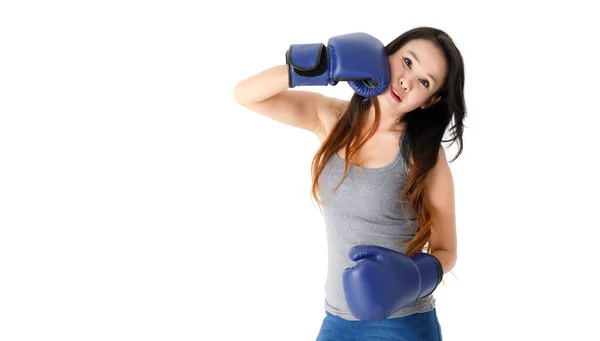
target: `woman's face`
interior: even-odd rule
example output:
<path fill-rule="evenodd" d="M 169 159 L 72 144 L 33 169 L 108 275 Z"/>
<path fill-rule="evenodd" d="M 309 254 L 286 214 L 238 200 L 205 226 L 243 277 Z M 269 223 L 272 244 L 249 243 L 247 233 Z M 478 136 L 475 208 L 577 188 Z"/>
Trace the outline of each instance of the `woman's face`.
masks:
<path fill-rule="evenodd" d="M 432 42 L 422 39 L 417 39 L 407 43 L 394 54 L 389 56 L 391 79 L 390 85 L 384 93 L 378 96 L 379 102 L 389 110 L 396 113 L 407 113 L 419 107 L 426 107 L 434 104 L 440 98 L 431 96 L 443 86 L 447 65 L 445 58 L 441 50 Z"/>

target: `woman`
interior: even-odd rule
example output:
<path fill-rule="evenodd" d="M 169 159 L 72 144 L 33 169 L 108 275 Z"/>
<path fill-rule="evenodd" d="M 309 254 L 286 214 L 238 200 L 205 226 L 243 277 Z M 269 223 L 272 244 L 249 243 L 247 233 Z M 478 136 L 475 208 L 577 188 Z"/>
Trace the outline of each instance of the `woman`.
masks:
<path fill-rule="evenodd" d="M 328 270 L 326 282 L 325 317 L 317 340 L 437 340 L 441 340 L 441 330 L 437 317 L 432 293 L 442 276 L 455 266 L 457 251 L 453 181 L 442 142 L 459 142 L 458 156 L 462 151 L 463 120 L 466 114 L 463 91 L 464 75 L 462 56 L 450 37 L 443 31 L 429 27 L 418 27 L 404 33 L 384 47 L 387 65 L 380 65 L 375 58 L 354 64 L 369 70 L 331 71 L 323 84 L 336 84 L 339 80 L 350 79 L 364 71 L 380 74 L 382 69 L 387 76 L 383 79 L 384 89 L 371 96 L 368 90 L 378 85 L 362 88 L 354 79 L 352 86 L 356 91 L 349 101 L 328 97 L 315 92 L 290 90 L 294 86 L 318 85 L 310 72 L 301 75 L 309 80 L 303 83 L 298 71 L 292 69 L 289 50 L 287 64 L 270 68 L 239 82 L 234 91 L 235 99 L 246 108 L 280 122 L 313 132 L 322 143 L 313 160 L 313 195 L 323 209 L 327 233 L 328 255 Z M 354 246 L 366 244 L 394 253 L 388 258 L 403 257 L 400 261 L 412 262 L 414 256 L 425 254 L 437 264 L 440 275 L 431 281 L 431 291 L 415 295 L 410 301 L 378 318 L 366 319 L 357 317 L 358 309 L 369 309 L 365 296 L 349 293 L 350 279 L 345 276 L 362 256 L 351 255 Z M 337 52 L 328 54 L 329 58 L 362 58 L 370 53 L 354 52 L 353 56 L 337 56 Z M 385 293 L 376 283 L 374 292 L 388 300 L 397 293 Z M 381 276 L 400 271 L 394 262 Z M 374 281 L 372 271 L 360 281 Z M 341 54 L 348 50 L 347 46 L 335 46 Z M 396 278 L 415 279 L 405 273 L 401 273 Z M 425 283 L 426 274 L 414 274 L 421 277 L 417 282 Z M 443 140 L 447 128 L 451 133 L 450 140 Z M 351 64 L 339 60 L 338 67 Z M 315 59 L 305 58 L 305 66 Z M 301 64 L 303 55 L 295 58 Z M 379 254 L 375 259 L 386 259 Z"/>

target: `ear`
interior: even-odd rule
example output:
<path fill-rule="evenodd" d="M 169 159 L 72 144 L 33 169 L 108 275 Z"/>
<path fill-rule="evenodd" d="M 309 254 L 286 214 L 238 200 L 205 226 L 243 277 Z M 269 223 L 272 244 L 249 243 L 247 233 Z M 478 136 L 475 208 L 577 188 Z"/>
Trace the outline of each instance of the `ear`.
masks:
<path fill-rule="evenodd" d="M 439 96 L 435 97 L 432 97 L 427 100 L 421 107 L 422 109 L 426 109 L 430 107 L 439 101 L 442 98 Z"/>

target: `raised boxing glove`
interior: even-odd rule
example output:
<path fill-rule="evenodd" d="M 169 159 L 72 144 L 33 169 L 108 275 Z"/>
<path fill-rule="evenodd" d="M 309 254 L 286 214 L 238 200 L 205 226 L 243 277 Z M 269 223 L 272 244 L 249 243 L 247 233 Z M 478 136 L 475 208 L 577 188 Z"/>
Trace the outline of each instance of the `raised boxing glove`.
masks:
<path fill-rule="evenodd" d="M 431 294 L 441 281 L 443 274 L 443 269 L 438 259 L 430 254 L 418 253 L 411 257 L 393 250 L 373 245 L 362 245 L 352 248 L 349 254 L 351 260 L 356 262 L 355 266 L 345 269 L 343 276 L 343 283 L 346 300 L 351 313 L 359 320 L 377 320 L 386 319 L 417 299 Z"/>
<path fill-rule="evenodd" d="M 390 73 L 388 57 L 385 47 L 381 41 L 370 35 L 359 32 L 336 36 L 329 39 L 326 47 L 323 43 L 303 44 L 292 44 L 286 53 L 286 63 L 289 67 L 289 84 L 291 88 L 298 86 L 325 85 L 335 85 L 341 81 L 346 81 L 355 92 L 364 97 L 372 97 L 383 93 L 388 87 L 390 83 Z"/>

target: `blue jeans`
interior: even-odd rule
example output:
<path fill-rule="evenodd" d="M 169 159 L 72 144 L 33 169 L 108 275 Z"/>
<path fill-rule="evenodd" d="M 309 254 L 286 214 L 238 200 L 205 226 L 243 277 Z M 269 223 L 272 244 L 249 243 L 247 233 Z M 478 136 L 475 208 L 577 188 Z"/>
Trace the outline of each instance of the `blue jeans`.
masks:
<path fill-rule="evenodd" d="M 327 312 L 318 335 L 316 341 L 368 341 L 372 340 L 383 341 L 442 341 L 441 329 L 435 309 L 424 313 L 416 313 L 408 316 L 374 321 L 350 321 L 339 317 Z"/>

